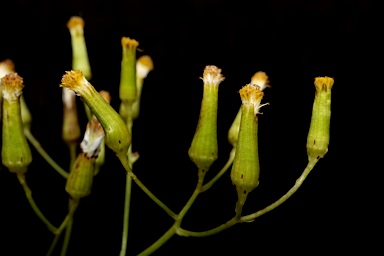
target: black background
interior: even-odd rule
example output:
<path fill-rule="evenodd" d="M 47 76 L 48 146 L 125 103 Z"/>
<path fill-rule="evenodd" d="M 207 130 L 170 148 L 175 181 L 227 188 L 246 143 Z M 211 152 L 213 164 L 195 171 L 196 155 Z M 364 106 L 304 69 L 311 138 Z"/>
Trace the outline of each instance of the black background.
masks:
<path fill-rule="evenodd" d="M 222 0 L 165 2 L 161 1 L 74 1 L 7 1 L 1 8 L 0 61 L 9 58 L 15 62 L 17 73 L 25 79 L 24 97 L 33 115 L 32 132 L 42 145 L 61 166 L 67 168 L 69 156 L 66 146 L 61 140 L 62 110 L 60 80 L 65 71 L 71 69 L 71 43 L 66 23 L 72 15 L 81 15 L 85 21 L 85 34 L 93 76 L 90 82 L 99 90 L 108 90 L 112 96 L 112 106 L 117 110 L 119 105 L 118 91 L 121 55 L 120 37 L 127 36 L 140 41 L 138 57 L 146 53 L 152 57 L 155 67 L 145 80 L 140 118 L 134 124 L 133 149 L 142 155 L 134 167 L 135 172 L 145 185 L 174 211 L 179 211 L 190 196 L 196 183 L 197 171 L 187 154 L 197 123 L 202 93 L 202 75 L 205 65 L 218 65 L 226 79 L 220 84 L 218 124 L 219 158 L 208 173 L 207 181 L 224 165 L 231 149 L 226 135 L 240 105 L 239 89 L 247 83 L 255 72 L 262 70 L 269 76 L 272 88 L 265 90 L 264 102 L 269 102 L 270 106 L 263 107 L 259 124 L 260 186 L 249 195 L 243 214 L 252 213 L 274 202 L 290 188 L 306 166 L 306 140 L 315 90 L 312 83 L 317 76 L 334 76 L 335 84 L 332 93 L 331 141 L 328 154 L 318 164 L 298 192 L 284 204 L 252 223 L 240 224 L 212 237 L 200 238 L 174 237 L 158 250 L 155 255 L 246 255 L 288 253 L 310 255 L 316 252 L 347 252 L 362 247 L 363 234 L 356 216 L 363 205 L 358 204 L 359 195 L 354 193 L 351 175 L 360 163 L 354 148 L 359 139 L 356 118 L 363 118 L 360 106 L 364 100 L 355 94 L 360 82 L 368 83 L 369 59 L 377 54 L 374 46 L 378 16 L 371 1 L 277 1 L 226 1 Z M 95 177 L 92 195 L 84 199 L 76 214 L 68 255 L 118 255 L 121 237 L 125 175 L 115 156 L 108 151 L 108 158 L 100 174 Z M 0 170 L 1 226 L 0 255 L 45 255 L 53 237 L 32 211 L 16 178 L 2 166 Z M 172 225 L 172 220 L 134 184 L 132 195 L 128 255 L 136 255 L 150 245 Z M 190 230 L 201 231 L 216 227 L 233 217 L 236 197 L 228 172 L 214 187 L 200 196 L 185 218 L 182 227 Z M 38 206 L 57 227 L 67 212 L 67 195 L 64 190 L 65 182 L 33 149 L 34 160 L 27 173 L 27 180 Z M 78 101 L 82 129 L 86 128 L 82 103 Z"/>

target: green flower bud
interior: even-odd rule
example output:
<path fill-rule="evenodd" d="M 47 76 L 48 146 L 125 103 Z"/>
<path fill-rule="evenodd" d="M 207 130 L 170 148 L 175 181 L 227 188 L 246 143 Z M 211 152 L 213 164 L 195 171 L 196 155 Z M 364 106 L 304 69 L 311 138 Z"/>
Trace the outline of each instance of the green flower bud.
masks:
<path fill-rule="evenodd" d="M 95 159 L 87 157 L 84 153 L 78 154 L 78 156 L 68 177 L 65 189 L 70 196 L 74 199 L 79 199 L 89 195 L 91 192 L 94 174 L 94 167 Z"/>
<path fill-rule="evenodd" d="M 240 128 L 238 136 L 238 140 L 236 148 L 236 152 L 231 172 L 231 179 L 237 190 L 239 200 L 238 203 L 238 207 L 236 211 L 239 215 L 241 213 L 241 209 L 244 204 L 248 194 L 250 192 L 258 186 L 259 182 L 259 174 L 260 170 L 259 166 L 258 147 L 258 140 L 257 136 L 258 126 L 258 120 L 257 115 L 261 106 L 260 103 L 264 94 L 259 87 L 251 84 L 249 84 L 240 89 L 240 94 L 242 102 L 241 111 L 241 117 Z"/>
<path fill-rule="evenodd" d="M 75 16 L 71 17 L 67 24 L 67 26 L 71 34 L 72 52 L 73 59 L 72 60 L 72 70 L 78 70 L 82 71 L 86 79 L 90 80 L 92 76 L 88 56 L 87 49 L 84 36 L 84 21 L 81 17 Z"/>
<path fill-rule="evenodd" d="M 137 59 L 136 64 L 136 80 L 137 94 L 137 98 L 135 102 L 133 103 L 132 108 L 132 118 L 135 119 L 139 116 L 140 108 L 140 102 L 143 84 L 145 78 L 147 77 L 148 73 L 154 69 L 153 62 L 151 58 L 147 55 L 144 55 Z"/>
<path fill-rule="evenodd" d="M 200 111 L 200 115 L 195 134 L 188 152 L 190 158 L 202 172 L 207 171 L 218 156 L 217 133 L 217 119 L 218 93 L 219 85 L 224 79 L 221 73 L 221 70 L 215 66 L 206 66 L 203 75 L 202 79 L 204 83 L 203 97 Z"/>
<path fill-rule="evenodd" d="M 136 40 L 126 37 L 122 37 L 121 41 L 122 47 L 121 75 L 120 79 L 120 83 L 119 94 L 121 101 L 131 106 L 137 97 L 136 78 L 136 49 L 139 44 Z"/>
<path fill-rule="evenodd" d="M 114 151 L 119 158 L 127 156 L 128 149 L 131 143 L 131 135 L 129 131 L 121 117 L 84 77 L 81 71 L 67 71 L 63 77 L 60 86 L 73 90 L 91 110 L 100 122 L 105 132 L 105 144 Z"/>
<path fill-rule="evenodd" d="M 100 145 L 104 137 L 104 131 L 101 125 L 98 120 L 95 118 L 88 122 L 86 131 L 83 140 L 80 145 L 82 153 L 78 155 L 73 168 L 68 177 L 65 189 L 73 199 L 79 199 L 89 195 L 91 191 L 93 181 L 93 177 L 95 174 L 95 162 L 97 157 L 100 150 Z"/>
<path fill-rule="evenodd" d="M 317 77 L 314 82 L 316 90 L 312 114 L 310 127 L 307 139 L 307 152 L 309 161 L 316 159 L 323 158 L 328 150 L 329 140 L 330 118 L 331 112 L 330 108 L 331 104 L 331 90 L 334 83 L 334 79 L 329 77 Z"/>
<path fill-rule="evenodd" d="M 3 98 L 3 114 L 2 143 L 2 163 L 12 172 L 19 174 L 24 174 L 32 160 L 31 152 L 23 131 L 23 126 L 21 118 L 20 96 L 24 87 L 22 78 L 15 73 L 12 73 L 5 76 L 1 79 Z"/>

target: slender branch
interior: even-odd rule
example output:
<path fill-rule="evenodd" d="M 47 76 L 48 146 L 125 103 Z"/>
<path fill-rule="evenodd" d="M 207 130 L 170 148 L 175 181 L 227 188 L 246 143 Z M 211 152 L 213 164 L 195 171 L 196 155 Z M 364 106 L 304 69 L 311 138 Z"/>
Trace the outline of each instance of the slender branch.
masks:
<path fill-rule="evenodd" d="M 128 161 L 128 157 L 119 157 L 119 158 L 127 173 L 127 175 L 131 176 L 132 179 L 143 191 L 145 193 L 157 204 L 170 216 L 174 219 L 176 220 L 177 216 L 177 215 L 151 192 L 149 190 L 137 177 L 132 171 L 129 166 Z"/>
<path fill-rule="evenodd" d="M 48 256 L 52 255 L 53 252 L 57 244 L 57 243 L 59 240 L 61 233 L 57 235 L 54 237 L 54 238 L 53 242 L 52 242 L 48 252 L 46 256 Z"/>
<path fill-rule="evenodd" d="M 123 224 L 123 228 L 121 245 L 120 256 L 124 256 L 126 255 L 128 239 L 129 229 L 129 224 L 130 204 L 131 198 L 132 182 L 132 178 L 128 175 L 126 175 L 126 179 L 125 200 L 124 205 Z M 126 125 L 132 136 L 132 131 L 133 123 L 131 107 L 129 107 L 128 116 L 127 115 Z M 131 157 L 132 153 L 132 142 L 128 149 L 128 161 L 129 169 L 132 170 L 133 166 L 133 162 Z"/>
<path fill-rule="evenodd" d="M 32 196 L 32 192 L 28 186 L 25 179 L 25 175 L 23 174 L 17 174 L 17 177 L 25 192 L 26 196 L 27 199 L 31 206 L 33 210 L 36 214 L 47 227 L 51 232 L 56 233 L 58 229 L 50 223 L 46 217 L 45 217 L 36 204 Z"/>
<path fill-rule="evenodd" d="M 309 161 L 307 166 L 301 175 L 296 181 L 295 185 L 284 195 L 278 200 L 267 207 L 252 214 L 245 216 L 241 217 L 240 221 L 243 222 L 250 222 L 254 220 L 256 218 L 274 209 L 283 203 L 289 198 L 297 191 L 304 181 L 308 175 L 314 167 L 318 161 L 318 159 L 313 159 Z"/>
<path fill-rule="evenodd" d="M 220 170 L 220 172 L 216 174 L 216 176 L 202 187 L 201 192 L 204 192 L 210 188 L 229 168 L 232 164 L 235 156 L 236 148 L 232 148 L 229 158 L 227 162 L 224 167 Z"/>
<path fill-rule="evenodd" d="M 301 175 L 296 181 L 295 185 L 284 195 L 278 200 L 267 207 L 252 214 L 242 217 L 236 216 L 230 220 L 228 222 L 210 230 L 198 232 L 191 231 L 180 228 L 176 230 L 178 235 L 188 237 L 188 236 L 199 237 L 203 237 L 213 235 L 218 233 L 238 223 L 248 222 L 252 222 L 258 217 L 274 209 L 278 206 L 285 202 L 288 198 L 294 194 L 302 184 L 310 172 L 314 167 L 318 161 L 318 159 L 310 160 L 305 169 Z"/>
<path fill-rule="evenodd" d="M 61 256 L 65 256 L 67 252 L 68 249 L 71 236 L 73 224 L 73 218 L 72 218 L 68 221 L 65 231 L 66 229 L 65 234 L 61 251 Z M 69 199 L 69 209 L 71 209 L 72 201 L 72 199 Z M 72 164 L 71 165 L 72 167 Z"/>
<path fill-rule="evenodd" d="M 47 256 L 48 256 L 52 255 L 58 240 L 62 232 L 66 227 L 68 223 L 73 217 L 73 215 L 76 210 L 78 206 L 80 201 L 78 200 L 73 200 L 70 207 L 69 211 L 67 215 L 62 223 L 55 233 L 56 236 L 55 237 L 51 245 L 47 254 Z"/>
<path fill-rule="evenodd" d="M 24 133 L 26 137 L 29 141 L 43 158 L 44 158 L 51 167 L 57 171 L 60 175 L 66 179 L 67 179 L 68 175 L 68 172 L 67 172 L 56 163 L 41 146 L 40 144 L 37 140 L 28 129 L 24 129 Z"/>
<path fill-rule="evenodd" d="M 121 247 L 120 256 L 125 256 L 126 254 L 128 238 L 129 217 L 130 209 L 131 188 L 132 186 L 132 178 L 128 175 L 126 175 L 126 182 L 125 201 L 124 208 L 123 225 L 122 242 Z"/>
<path fill-rule="evenodd" d="M 65 234 L 62 247 L 61 250 L 61 256 L 65 256 L 67 252 L 68 249 L 71 236 L 73 224 L 73 218 L 71 218 L 68 222 L 68 223 L 65 230 Z M 75 143 L 69 143 L 67 144 L 69 148 L 70 156 L 70 163 L 69 170 L 72 171 L 73 165 L 75 163 L 77 156 L 77 142 L 73 142 Z M 71 207 L 72 201 L 72 200 L 73 199 L 69 199 L 68 205 L 70 210 Z"/>
<path fill-rule="evenodd" d="M 158 240 L 145 250 L 139 254 L 137 255 L 140 256 L 146 256 L 151 254 L 157 250 L 159 248 L 173 236 L 176 232 L 176 222 L 167 232 L 162 235 Z"/>
<path fill-rule="evenodd" d="M 182 209 L 178 215 L 178 217 L 176 221 L 177 227 L 180 227 L 182 220 L 194 202 L 201 191 L 204 178 L 206 172 L 199 170 L 199 177 L 197 185 L 193 193 L 188 201 Z"/>
<path fill-rule="evenodd" d="M 181 236 L 190 237 L 188 236 L 199 237 L 204 237 L 213 235 L 218 233 L 224 230 L 229 228 L 238 223 L 239 223 L 239 219 L 235 217 L 233 218 L 224 224 L 221 225 L 217 227 L 207 231 L 197 232 L 190 231 L 180 228 L 177 230 L 177 234 Z"/>
<path fill-rule="evenodd" d="M 178 215 L 176 220 L 172 227 L 161 237 L 154 243 L 149 247 L 141 253 L 140 252 L 139 256 L 149 255 L 156 251 L 159 248 L 171 238 L 180 228 L 180 226 L 184 217 L 200 193 L 202 188 L 202 186 L 204 179 L 205 174 L 206 173 L 201 170 L 199 170 L 199 177 L 197 185 L 193 193 L 188 201 L 182 209 Z"/>
<path fill-rule="evenodd" d="M 78 146 L 77 142 L 73 143 L 68 143 L 69 150 L 70 154 L 70 165 L 69 169 L 71 170 L 73 165 L 76 160 L 77 156 L 77 144 Z"/>
<path fill-rule="evenodd" d="M 60 255 L 63 256 L 65 256 L 67 252 L 68 249 L 71 236 L 73 224 L 73 219 L 72 219 L 70 220 L 69 220 L 66 227 L 65 232 L 63 243 Z"/>

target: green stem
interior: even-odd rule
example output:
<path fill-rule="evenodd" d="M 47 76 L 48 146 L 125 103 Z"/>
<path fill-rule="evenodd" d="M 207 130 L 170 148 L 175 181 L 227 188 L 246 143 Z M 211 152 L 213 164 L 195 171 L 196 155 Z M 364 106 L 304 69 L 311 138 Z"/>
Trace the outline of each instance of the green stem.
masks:
<path fill-rule="evenodd" d="M 160 200 L 151 192 L 145 186 L 137 177 L 132 171 L 129 166 L 128 161 L 128 157 L 126 156 L 122 157 L 118 157 L 121 162 L 127 173 L 127 175 L 131 176 L 132 179 L 143 191 L 145 193 L 157 204 L 170 216 L 174 219 L 176 220 L 177 219 L 177 215 Z"/>
<path fill-rule="evenodd" d="M 146 256 L 151 254 L 157 250 L 159 248 L 173 236 L 176 232 L 176 222 L 167 232 L 162 235 L 158 240 L 145 250 L 139 254 L 137 255 L 140 256 Z"/>
<path fill-rule="evenodd" d="M 238 223 L 247 222 L 252 222 L 258 217 L 274 209 L 285 201 L 296 192 L 310 172 L 314 167 L 318 161 L 318 159 L 314 159 L 309 162 L 307 166 L 301 175 L 297 180 L 294 186 L 283 196 L 278 200 L 267 207 L 261 210 L 249 215 L 241 217 L 236 216 L 224 224 L 210 230 L 198 232 L 190 231 L 180 228 L 176 230 L 178 235 L 188 237 L 188 236 L 199 237 L 203 237 L 213 235 L 218 233 Z"/>
<path fill-rule="evenodd" d="M 75 143 L 68 143 L 68 145 L 70 153 L 70 167 L 69 169 L 71 170 L 73 165 L 76 160 L 77 156 L 77 144 L 78 146 L 77 142 L 73 142 Z"/>
<path fill-rule="evenodd" d="M 73 218 L 71 218 L 68 222 L 66 228 L 65 234 L 62 247 L 61 250 L 61 256 L 65 256 L 67 252 L 68 249 L 71 236 L 73 224 Z M 71 172 L 72 170 L 74 162 L 75 163 L 77 156 L 77 144 L 76 142 L 74 143 L 68 143 L 68 145 L 70 153 L 70 166 L 69 168 Z M 69 204 L 68 202 L 69 209 L 71 208 L 71 204 L 73 203 L 71 199 L 69 199 Z"/>
<path fill-rule="evenodd" d="M 178 217 L 175 223 L 177 224 L 177 227 L 180 227 L 182 220 L 194 202 L 201 191 L 204 178 L 206 172 L 204 172 L 201 170 L 199 170 L 199 177 L 197 185 L 192 195 L 186 204 L 183 208 L 178 215 Z"/>
<path fill-rule="evenodd" d="M 126 175 L 126 182 L 125 201 L 124 207 L 123 226 L 122 240 L 121 247 L 120 256 L 124 256 L 126 255 L 128 239 L 128 234 L 130 206 L 131 191 L 132 183 L 132 178 L 128 175 Z"/>
<path fill-rule="evenodd" d="M 217 227 L 207 231 L 197 232 L 190 231 L 180 228 L 176 231 L 178 231 L 177 233 L 178 235 L 188 237 L 188 236 L 199 237 L 211 236 L 231 227 L 239 222 L 239 218 L 235 217 L 233 218 L 224 224 L 221 225 Z"/>
<path fill-rule="evenodd" d="M 67 252 L 68 249 L 71 236 L 72 229 L 73 225 L 73 218 L 71 218 L 68 222 L 66 228 L 65 234 L 61 251 L 61 256 L 65 256 Z M 71 209 L 72 201 L 72 199 L 69 199 L 69 209 Z"/>
<path fill-rule="evenodd" d="M 71 236 L 72 229 L 73 225 L 73 219 L 72 219 L 68 221 L 65 234 L 61 251 L 61 256 L 65 256 L 67 252 L 68 249 Z"/>
<path fill-rule="evenodd" d="M 55 248 L 57 243 L 59 240 L 61 233 L 57 235 L 54 237 L 54 238 L 53 242 L 52 242 L 48 252 L 46 256 L 48 256 L 52 255 L 53 252 Z"/>
<path fill-rule="evenodd" d="M 128 239 L 129 229 L 129 224 L 130 204 L 131 198 L 132 182 L 132 178 L 128 175 L 126 175 L 126 181 L 125 198 L 124 207 L 123 224 L 123 228 L 121 245 L 120 256 L 124 256 L 126 255 Z M 128 116 L 126 122 L 127 127 L 130 132 L 132 137 L 132 131 L 133 123 L 131 107 L 129 107 Z M 128 149 L 128 161 L 129 169 L 132 170 L 133 166 L 133 162 L 131 157 L 132 153 L 132 142 L 130 146 Z"/>
<path fill-rule="evenodd" d="M 194 202 L 201 191 L 204 178 L 206 172 L 203 172 L 203 170 L 199 170 L 199 177 L 197 185 L 192 195 L 188 201 L 178 215 L 178 216 L 175 222 L 171 228 L 161 237 L 154 243 L 149 247 L 141 253 L 140 252 L 139 256 L 149 255 L 156 251 L 159 248 L 164 244 L 176 233 L 177 233 L 180 228 L 180 226 L 184 217 Z"/>
<path fill-rule="evenodd" d="M 56 236 L 55 237 L 51 245 L 47 254 L 47 256 L 48 256 L 52 255 L 58 240 L 62 232 L 66 227 L 70 221 L 73 217 L 73 215 L 76 210 L 78 206 L 80 201 L 78 200 L 73 200 L 70 207 L 69 211 L 67 215 L 62 223 L 55 233 Z"/>
<path fill-rule="evenodd" d="M 297 191 L 304 181 L 308 175 L 314 167 L 318 161 L 318 159 L 313 159 L 309 161 L 307 166 L 301 175 L 296 181 L 295 185 L 284 195 L 278 200 L 267 207 L 252 214 L 245 216 L 241 217 L 240 222 L 250 222 L 254 220 L 256 218 L 274 209 L 283 203 L 289 198 Z"/>
<path fill-rule="evenodd" d="M 25 179 L 25 175 L 23 174 L 17 174 L 17 177 L 25 192 L 26 196 L 27 199 L 31 206 L 33 210 L 36 214 L 47 227 L 51 232 L 56 233 L 58 229 L 50 223 L 46 217 L 45 217 L 36 204 L 32 196 L 32 192 L 28 186 Z"/>
<path fill-rule="evenodd" d="M 216 174 L 216 176 L 202 187 L 201 192 L 204 192 L 210 188 L 229 168 L 232 164 L 235 156 L 236 149 L 235 147 L 231 149 L 230 156 L 227 162 L 224 167 L 220 170 L 220 172 Z"/>
<path fill-rule="evenodd" d="M 44 158 L 51 167 L 57 171 L 60 175 L 66 179 L 67 179 L 68 175 L 68 173 L 55 162 L 41 146 L 40 144 L 28 129 L 24 129 L 24 133 L 26 137 L 29 141 L 43 158 Z"/>

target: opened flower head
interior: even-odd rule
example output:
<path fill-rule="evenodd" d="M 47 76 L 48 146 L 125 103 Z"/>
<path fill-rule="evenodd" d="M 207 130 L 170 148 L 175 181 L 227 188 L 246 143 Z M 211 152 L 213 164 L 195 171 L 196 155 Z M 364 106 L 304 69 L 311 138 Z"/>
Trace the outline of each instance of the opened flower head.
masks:
<path fill-rule="evenodd" d="M 260 104 L 264 94 L 259 87 L 260 86 L 256 86 L 253 84 L 248 84 L 245 86 L 239 91 L 243 106 L 244 105 L 250 106 L 253 105 L 254 109 L 254 113 L 255 115 L 259 113 L 259 109 L 266 104 Z"/>
<path fill-rule="evenodd" d="M 221 73 L 221 69 L 217 68 L 218 67 L 211 65 L 209 65 L 205 67 L 202 80 L 203 80 L 204 84 L 207 84 L 217 86 L 225 79 Z"/>
<path fill-rule="evenodd" d="M 6 100 L 17 100 L 20 96 L 24 87 L 23 83 L 23 79 L 16 73 L 10 73 L 1 78 L 1 82 L 3 86 L 3 98 Z"/>
<path fill-rule="evenodd" d="M 253 75 L 251 79 L 251 84 L 255 84 L 255 85 L 259 86 L 261 92 L 262 91 L 267 87 L 270 87 L 268 77 L 265 72 L 259 71 Z"/>
<path fill-rule="evenodd" d="M 91 86 L 81 71 L 77 71 L 74 70 L 70 71 L 66 71 L 66 74 L 62 77 L 61 84 L 60 86 L 63 87 L 67 88 L 75 92 L 76 94 L 81 96 L 82 93 L 86 88 Z"/>

